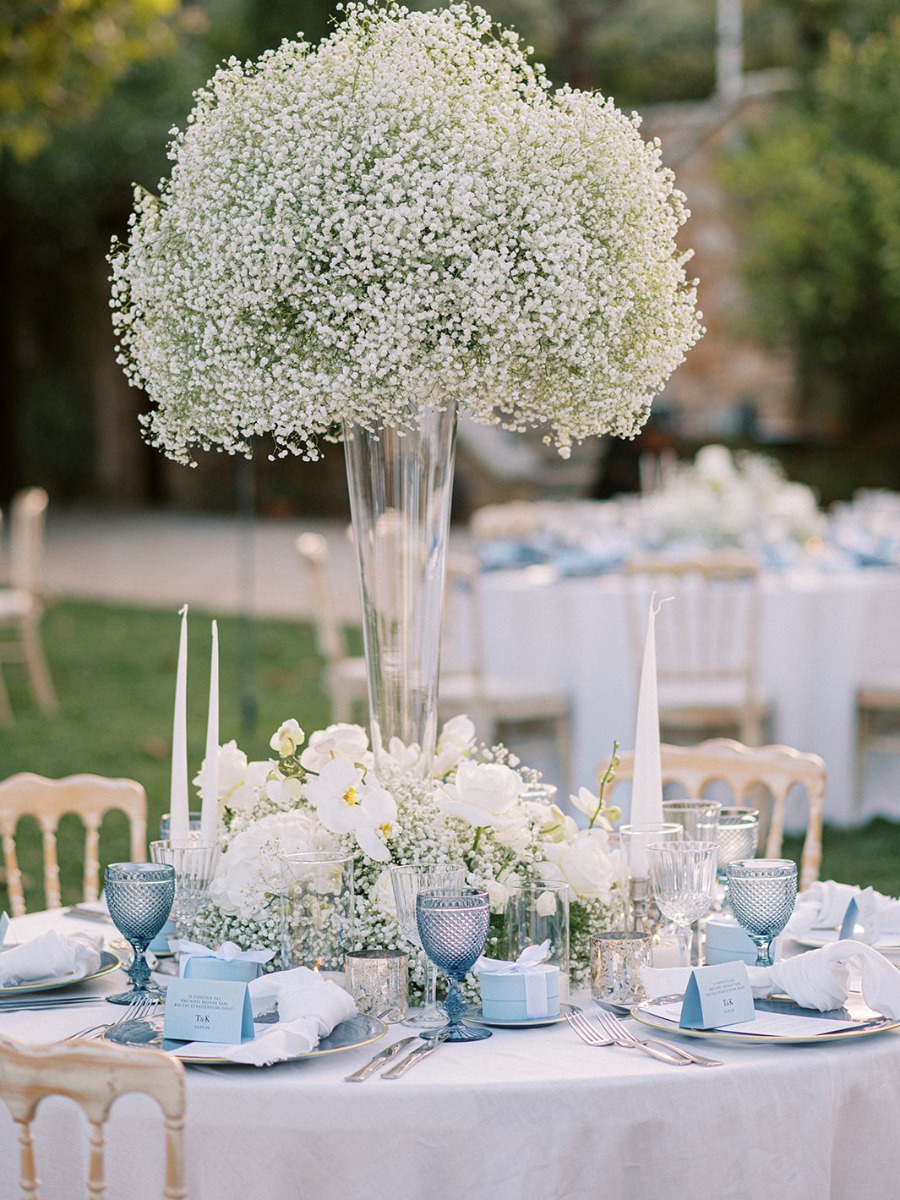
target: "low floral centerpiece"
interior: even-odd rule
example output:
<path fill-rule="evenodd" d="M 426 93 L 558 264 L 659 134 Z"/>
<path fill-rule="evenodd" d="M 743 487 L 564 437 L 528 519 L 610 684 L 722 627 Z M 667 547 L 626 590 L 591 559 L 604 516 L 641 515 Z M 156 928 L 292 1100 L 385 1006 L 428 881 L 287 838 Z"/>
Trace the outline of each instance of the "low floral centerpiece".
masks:
<path fill-rule="evenodd" d="M 693 461 L 677 465 L 658 490 L 642 499 L 638 516 L 645 536 L 670 541 L 694 542 L 707 547 L 741 546 L 752 551 L 785 543 L 800 545 L 823 531 L 824 519 L 819 510 L 814 492 L 807 485 L 788 480 L 780 463 L 765 454 L 747 451 L 733 452 L 723 445 L 711 444 L 700 448 Z"/>
<path fill-rule="evenodd" d="M 419 749 L 393 742 L 387 769 L 376 775 L 366 732 L 360 725 L 337 724 L 306 737 L 294 719 L 282 725 L 270 742 L 278 757 L 253 762 L 232 742 L 220 748 L 218 763 L 220 817 L 224 833 L 224 851 L 210 891 L 211 905 L 201 917 L 194 935 L 215 945 L 228 938 L 244 948 L 280 948 L 280 855 L 305 851 L 340 850 L 353 854 L 356 886 L 354 948 L 399 946 L 411 954 L 410 985 L 420 989 L 425 976 L 421 953 L 400 938 L 388 865 L 430 861 L 465 864 L 469 882 L 486 887 L 497 919 L 486 953 L 502 953 L 501 917 L 510 884 L 530 879 L 558 881 L 567 886 L 570 902 L 572 986 L 588 984 L 589 933 L 621 923 L 621 856 L 610 838 L 615 811 L 605 808 L 600 798 L 583 787 L 572 799 L 589 821 L 583 829 L 557 806 L 527 799 L 524 788 L 538 777 L 502 747 L 477 746 L 471 721 L 459 716 L 442 727 L 432 768 L 426 777 L 415 769 Z"/>

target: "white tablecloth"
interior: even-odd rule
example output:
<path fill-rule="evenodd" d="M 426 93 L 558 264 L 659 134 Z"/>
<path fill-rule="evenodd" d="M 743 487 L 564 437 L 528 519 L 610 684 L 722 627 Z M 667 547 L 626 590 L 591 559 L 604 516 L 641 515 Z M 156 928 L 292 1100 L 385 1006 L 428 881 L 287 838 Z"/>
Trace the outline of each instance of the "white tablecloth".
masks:
<path fill-rule="evenodd" d="M 404 1200 L 452 1196 L 473 1200 L 595 1200 L 602 1195 L 620 1200 L 692 1200 L 714 1194 L 721 1200 L 790 1196 L 794 1200 L 895 1200 L 900 1167 L 895 1131 L 900 1125 L 900 1037 L 891 1032 L 844 1044 L 750 1047 L 705 1043 L 726 1063 L 722 1068 L 670 1067 L 631 1050 L 585 1047 L 565 1024 L 542 1029 L 496 1031 L 487 1042 L 443 1047 L 397 1082 L 344 1083 L 343 1076 L 368 1059 L 377 1046 L 265 1069 L 187 1067 L 187 1158 L 191 1200 Z M 109 1195 L 116 1200 L 148 1200 L 161 1194 L 161 1122 L 149 1101 L 130 1096 L 117 1103 L 110 1129 L 115 1139 Z M 46 1200 L 72 1200 L 80 1195 L 86 1135 L 65 1100 L 44 1103 L 38 1123 L 38 1160 Z M 31 1042 L 50 1040 L 87 1025 L 97 1008 L 26 1014 L 0 1013 L 0 1034 Z M 0 1103 L 0 1199 L 14 1200 L 16 1151 L 13 1124 Z M 40 913 L 13 924 L 20 937 L 31 936 L 54 918 Z M 394 1025 L 390 1039 L 409 1032 Z"/>
<path fill-rule="evenodd" d="M 837 825 L 849 825 L 878 814 L 900 817 L 900 756 L 871 756 L 863 805 L 854 811 L 855 767 L 854 693 L 859 681 L 883 670 L 900 671 L 900 571 L 869 569 L 843 572 L 772 572 L 764 575 L 759 672 L 761 687 L 774 704 L 774 740 L 824 757 L 829 775 L 825 807 L 826 820 Z M 596 764 L 610 753 L 615 739 L 623 749 L 633 748 L 638 680 L 623 581 L 615 575 L 558 579 L 551 568 L 540 566 L 524 570 L 487 572 L 481 576 L 485 668 L 488 673 L 561 685 L 569 690 L 574 706 L 573 787 L 596 785 Z M 789 827 L 798 827 L 799 807 L 789 820 Z"/>

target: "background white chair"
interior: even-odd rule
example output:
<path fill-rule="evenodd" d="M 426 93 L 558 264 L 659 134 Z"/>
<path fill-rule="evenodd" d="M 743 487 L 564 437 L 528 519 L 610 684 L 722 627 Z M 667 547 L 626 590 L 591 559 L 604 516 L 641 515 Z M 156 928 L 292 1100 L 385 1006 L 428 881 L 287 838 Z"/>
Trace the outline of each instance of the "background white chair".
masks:
<path fill-rule="evenodd" d="M 99 831 L 104 815 L 112 809 L 123 810 L 130 822 L 130 856 L 133 861 L 143 861 L 146 856 L 147 799 L 143 785 L 131 779 L 114 779 L 88 774 L 73 775 L 55 781 L 30 773 L 19 773 L 0 782 L 0 829 L 12 916 L 21 916 L 26 912 L 22 880 L 16 848 L 17 825 L 22 817 L 32 816 L 37 820 L 41 837 L 46 908 L 57 908 L 61 904 L 57 847 L 57 830 L 61 817 L 70 813 L 76 814 L 86 827 L 83 880 L 83 897 L 88 901 L 97 900 L 99 892 Z"/>
<path fill-rule="evenodd" d="M 900 754 L 900 677 L 893 676 L 868 680 L 858 686 L 855 696 L 856 780 L 854 805 L 857 812 L 862 807 L 866 760 L 868 751 L 883 753 Z"/>
<path fill-rule="evenodd" d="M 43 713 L 51 714 L 59 710 L 40 635 L 40 623 L 44 608 L 40 590 L 40 571 L 44 549 L 44 529 L 48 495 L 43 488 L 28 488 L 16 494 L 11 506 L 8 585 L 0 589 L 0 666 L 6 662 L 24 662 L 32 696 Z M 9 724 L 14 720 L 6 687 L 0 669 L 0 723 Z"/>
<path fill-rule="evenodd" d="M 324 535 L 308 532 L 298 536 L 295 543 L 298 554 L 307 574 L 313 601 L 313 616 L 318 652 L 325 664 L 325 685 L 331 700 L 333 722 L 349 722 L 355 720 L 355 710 L 368 704 L 368 689 L 365 658 L 351 654 L 336 604 L 329 567 L 328 543 Z"/>
<path fill-rule="evenodd" d="M 105 1146 L 105 1125 L 113 1102 L 124 1094 L 141 1093 L 153 1098 L 163 1110 L 165 1130 L 164 1200 L 186 1200 L 184 1161 L 184 1121 L 185 1105 L 184 1066 L 175 1058 L 159 1050 L 115 1047 L 93 1043 L 26 1046 L 0 1038 L 0 1095 L 18 1128 L 20 1151 L 20 1185 L 22 1200 L 39 1200 L 35 1147 L 31 1126 L 40 1102 L 47 1096 L 64 1096 L 76 1102 L 84 1112 L 91 1127 L 87 1195 L 95 1200 L 106 1197 L 104 1158 Z M 73 1182 L 70 1195 L 85 1195 L 84 1189 Z M 4 1169 L 4 1174 L 13 1174 L 11 1162 Z"/>
<path fill-rule="evenodd" d="M 624 569 L 629 586 L 629 610 L 636 669 L 640 674 L 651 594 L 655 593 L 658 600 L 670 596 L 674 599 L 663 607 L 655 623 L 660 725 L 665 731 L 696 736 L 716 732 L 736 734 L 744 744 L 760 745 L 771 707 L 758 688 L 756 654 L 759 641 L 759 575 L 756 563 L 744 555 L 726 553 L 675 560 L 662 556 L 631 561 Z"/>
<path fill-rule="evenodd" d="M 508 735 L 515 727 L 548 725 L 559 755 L 563 785 L 568 786 L 570 763 L 570 701 L 566 692 L 541 680 L 510 680 L 485 674 L 483 670 L 484 656 L 481 641 L 482 622 L 479 606 L 477 560 L 461 555 L 449 555 L 448 559 L 444 615 L 444 633 L 438 707 L 442 721 L 464 712 L 474 722 L 478 736 L 490 745 L 502 739 L 506 744 Z"/>
<path fill-rule="evenodd" d="M 693 746 L 661 745 L 662 786 L 679 785 L 688 798 L 703 798 L 711 785 L 726 784 L 732 798 L 729 802 L 739 807 L 756 807 L 760 789 L 764 789 L 769 798 L 769 812 L 761 811 L 761 840 L 764 833 L 764 856 L 777 858 L 781 856 L 787 796 L 795 786 L 802 786 L 807 796 L 807 823 L 801 857 L 799 887 L 805 889 L 818 879 L 822 850 L 822 815 L 827 772 L 824 761 L 818 756 L 780 745 L 748 747 L 730 739 L 712 739 Z M 633 751 L 619 754 L 620 762 L 609 794 L 614 794 L 617 786 L 633 778 L 634 758 Z M 608 757 L 598 768 L 601 778 L 610 765 Z"/>

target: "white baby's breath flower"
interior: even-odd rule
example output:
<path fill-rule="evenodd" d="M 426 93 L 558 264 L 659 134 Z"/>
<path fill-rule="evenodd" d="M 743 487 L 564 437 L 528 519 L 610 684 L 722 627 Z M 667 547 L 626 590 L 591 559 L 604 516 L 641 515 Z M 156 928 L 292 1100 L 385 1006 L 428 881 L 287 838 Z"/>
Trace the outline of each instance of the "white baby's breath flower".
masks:
<path fill-rule="evenodd" d="M 280 450 L 315 459 L 319 437 L 333 437 L 343 421 L 411 428 L 430 404 L 451 404 L 517 431 L 541 424 L 565 457 L 574 441 L 606 432 L 630 436 L 644 424 L 653 398 L 701 332 L 694 293 L 674 238 L 688 213 L 655 141 L 642 141 L 636 116 L 626 116 L 600 95 L 551 88 L 541 68 L 531 66 L 518 40 L 495 28 L 482 9 L 456 4 L 425 13 L 388 2 L 347 4 L 345 20 L 317 46 L 289 40 L 251 66 L 229 61 L 198 95 L 195 110 L 170 147 L 172 170 L 158 197 L 138 190 L 127 243 L 111 252 L 113 315 L 121 361 L 132 384 L 145 387 L 154 406 L 144 420 L 150 442 L 184 463 L 196 447 L 247 453 L 252 439 L 270 433 Z"/>

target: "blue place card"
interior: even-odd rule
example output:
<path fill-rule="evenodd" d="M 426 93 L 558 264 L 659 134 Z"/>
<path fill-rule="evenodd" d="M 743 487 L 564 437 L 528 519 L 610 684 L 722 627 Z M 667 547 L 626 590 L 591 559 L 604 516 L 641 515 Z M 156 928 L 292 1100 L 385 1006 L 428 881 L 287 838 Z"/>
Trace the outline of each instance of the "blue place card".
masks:
<path fill-rule="evenodd" d="M 734 961 L 698 968 L 692 971 L 685 993 L 680 1020 L 680 1027 L 692 1029 L 712 1029 L 754 1020 L 755 1012 L 752 993 L 746 966 L 742 961 Z"/>
<path fill-rule="evenodd" d="M 4 911 L 0 916 L 0 949 L 2 949 L 7 931 L 9 926 L 9 917 Z"/>
<path fill-rule="evenodd" d="M 848 939 L 854 939 L 856 936 L 856 928 L 857 924 L 860 920 L 860 911 L 856 898 L 852 898 L 849 903 L 844 916 L 842 922 L 839 932 L 839 940 Z"/>
<path fill-rule="evenodd" d="M 165 1005 L 164 1038 L 173 1040 L 235 1043 L 254 1038 L 253 1019 L 247 984 L 239 981 L 188 979 L 176 978 L 168 986 Z"/>

